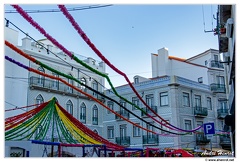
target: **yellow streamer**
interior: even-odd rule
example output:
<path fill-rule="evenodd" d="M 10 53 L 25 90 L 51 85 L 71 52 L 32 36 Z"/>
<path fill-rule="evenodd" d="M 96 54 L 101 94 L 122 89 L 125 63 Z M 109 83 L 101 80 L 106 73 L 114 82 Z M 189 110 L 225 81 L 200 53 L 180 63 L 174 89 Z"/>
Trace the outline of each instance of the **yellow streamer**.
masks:
<path fill-rule="evenodd" d="M 68 128 L 73 136 L 75 137 L 73 138 L 79 139 L 79 135 L 83 137 L 88 141 L 89 141 L 88 143 L 85 144 L 89 144 L 89 142 L 91 143 L 94 144 L 103 144 L 99 142 L 92 138 L 88 136 L 82 131 L 73 124 L 64 114 L 59 108 L 56 104 L 55 104 L 59 117 L 61 118 L 65 126 L 68 127 Z M 75 135 L 77 134 L 73 131 L 75 131 L 79 134 Z"/>

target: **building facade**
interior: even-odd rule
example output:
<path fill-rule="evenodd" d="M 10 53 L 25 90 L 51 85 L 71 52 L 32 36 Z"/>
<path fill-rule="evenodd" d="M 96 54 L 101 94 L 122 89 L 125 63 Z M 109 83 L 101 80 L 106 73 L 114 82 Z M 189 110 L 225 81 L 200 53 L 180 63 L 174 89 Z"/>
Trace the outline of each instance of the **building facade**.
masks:
<path fill-rule="evenodd" d="M 223 66 L 220 62 L 221 58 L 217 50 L 210 49 L 200 54 L 188 59 L 177 58 L 169 55 L 167 48 L 161 48 L 157 54 L 151 54 L 152 60 L 152 78 L 146 78 L 139 76 L 135 76 L 133 85 L 148 105 L 160 116 L 173 125 L 182 129 L 190 130 L 209 122 L 214 122 L 216 130 L 224 130 L 224 118 L 227 114 L 228 109 L 225 91 L 224 74 L 224 70 Z M 187 135 L 181 136 L 171 135 L 150 125 L 142 121 L 123 110 L 120 106 L 111 101 L 105 101 L 108 106 L 133 122 L 140 125 L 145 128 L 152 130 L 163 135 L 153 134 L 139 128 L 123 120 L 109 111 L 105 112 L 103 124 L 103 137 L 111 141 L 125 146 L 147 148 L 145 147 L 170 148 L 189 148 L 193 149 L 202 148 L 209 148 L 209 141 L 203 133 L 203 129 L 201 129 L 199 134 L 192 133 Z M 145 107 L 132 91 L 128 85 L 116 87 L 116 91 L 122 96 L 145 110 L 153 116 L 155 115 Z M 159 126 L 160 124 L 148 117 L 139 110 L 116 97 L 111 90 L 107 90 L 105 94 L 119 102 L 131 111 L 148 122 Z M 230 142 L 229 137 L 226 147 L 222 144 L 219 135 L 212 138 L 212 146 L 216 148 L 225 148 L 230 147 Z M 170 131 L 169 128 L 162 126 L 162 129 Z"/>
<path fill-rule="evenodd" d="M 225 119 L 226 126 L 227 125 L 231 127 L 232 151 L 235 151 L 235 91 L 236 93 L 235 86 L 235 40 L 236 36 L 235 32 L 236 25 L 235 27 L 236 21 L 236 5 L 219 5 L 218 8 L 218 20 L 217 33 L 219 40 L 219 52 L 223 54 L 224 58 L 223 62 L 225 66 L 226 90 L 229 108 L 229 110 L 228 114 Z"/>
<path fill-rule="evenodd" d="M 94 101 L 79 92 L 57 80 L 54 80 L 26 70 L 15 65 L 8 61 L 5 61 L 5 109 L 13 108 L 13 104 L 18 107 L 29 105 L 40 104 L 48 101 L 55 97 L 59 103 L 61 105 L 76 118 L 98 134 L 102 134 L 102 127 L 103 107 Z M 76 62 L 62 52 L 49 41 L 45 39 L 40 40 L 37 42 L 33 41 L 28 37 L 23 38 L 21 47 L 18 44 L 18 32 L 8 27 L 5 27 L 5 39 L 22 50 L 23 51 L 41 62 L 61 72 L 78 79 L 79 81 L 100 92 L 103 92 L 104 88 L 104 79 L 100 76 L 92 72 Z M 13 51 L 9 47 L 5 46 L 5 55 L 6 55 L 28 66 L 47 74 L 62 78 L 70 84 L 95 97 L 102 101 L 104 100 L 92 91 L 72 80 L 58 75 L 30 61 Z M 78 58 L 93 68 L 105 74 L 105 63 L 97 61 L 91 58 L 87 58 L 74 53 Z M 27 111 L 29 109 L 25 109 L 14 113 L 12 112 L 5 112 L 5 118 Z"/>

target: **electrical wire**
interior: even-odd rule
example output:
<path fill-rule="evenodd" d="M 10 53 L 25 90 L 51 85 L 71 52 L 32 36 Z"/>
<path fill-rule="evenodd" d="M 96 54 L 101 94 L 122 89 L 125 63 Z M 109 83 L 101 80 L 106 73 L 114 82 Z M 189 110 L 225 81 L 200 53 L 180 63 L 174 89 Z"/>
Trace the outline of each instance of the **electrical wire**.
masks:
<path fill-rule="evenodd" d="M 38 104 L 36 104 L 22 107 L 18 107 L 12 104 L 11 105 L 16 107 L 14 108 L 13 108 L 5 110 L 5 112 L 14 110 L 26 108 L 40 105 Z M 11 103 L 4 101 L 9 104 Z M 24 111 L 26 111 L 25 109 Z"/>
<path fill-rule="evenodd" d="M 69 8 L 66 10 L 71 11 L 77 11 L 81 10 L 92 9 L 106 7 L 112 6 L 112 4 L 108 4 L 110 5 L 95 5 L 87 6 L 79 7 Z M 60 10 L 58 9 L 47 9 L 43 10 L 25 10 L 26 13 L 43 13 L 56 12 L 60 12 Z M 9 14 L 10 13 L 19 13 L 15 10 L 5 10 L 5 13 Z"/>

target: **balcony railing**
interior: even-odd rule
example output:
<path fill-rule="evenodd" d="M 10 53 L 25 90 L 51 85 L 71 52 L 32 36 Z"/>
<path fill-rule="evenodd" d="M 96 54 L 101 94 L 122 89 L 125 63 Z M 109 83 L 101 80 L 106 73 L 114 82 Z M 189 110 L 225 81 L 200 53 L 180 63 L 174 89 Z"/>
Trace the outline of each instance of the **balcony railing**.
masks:
<path fill-rule="evenodd" d="M 196 134 L 196 144 L 199 145 L 203 145 L 204 143 L 204 145 L 210 142 L 210 139 L 206 139 L 208 138 L 203 134 Z"/>
<path fill-rule="evenodd" d="M 121 137 L 116 137 L 116 143 L 120 145 L 125 146 L 127 145 L 128 147 L 130 144 L 130 136 L 123 136 Z"/>
<path fill-rule="evenodd" d="M 228 113 L 228 109 L 218 109 L 217 112 L 217 117 L 220 119 L 224 119 L 225 117 Z"/>
<path fill-rule="evenodd" d="M 128 119 L 129 119 L 129 113 L 127 111 L 123 110 L 119 111 L 116 111 L 117 113 Z M 123 120 L 123 119 L 116 115 L 115 114 L 115 119 L 118 120 Z"/>
<path fill-rule="evenodd" d="M 211 63 L 211 67 L 219 68 L 223 68 L 221 69 L 225 68 L 223 67 L 223 63 L 220 63 L 222 62 L 212 60 Z"/>
<path fill-rule="evenodd" d="M 217 93 L 225 93 L 226 91 L 225 85 L 224 84 L 220 84 L 212 83 L 211 85 L 210 83 L 210 88 L 212 92 Z"/>
<path fill-rule="evenodd" d="M 231 140 L 229 136 L 220 136 L 220 144 L 221 146 L 230 147 L 231 145 Z"/>
<path fill-rule="evenodd" d="M 59 93 L 76 97 L 87 98 L 86 96 L 74 89 L 58 81 L 59 80 L 48 79 L 37 77 L 32 76 L 31 78 L 30 76 L 30 81 L 29 86 L 36 89 L 50 92 L 50 91 L 54 93 Z M 78 89 L 80 89 L 85 92 L 91 95 L 93 95 L 93 92 L 89 91 L 85 88 L 78 87 Z M 104 101 L 104 98 L 101 96 L 97 94 L 94 94 L 96 98 L 100 100 L 100 101 Z"/>
<path fill-rule="evenodd" d="M 147 113 L 146 115 L 143 111 L 142 113 L 142 117 L 146 117 L 147 115 L 148 114 L 152 116 L 155 116 L 153 112 L 149 109 L 145 107 L 145 108 L 142 109 Z M 157 113 L 157 106 L 150 106 L 153 111 Z"/>
<path fill-rule="evenodd" d="M 204 117 L 208 115 L 208 109 L 204 107 L 200 107 L 196 106 L 194 109 L 194 115 L 197 116 Z"/>
<path fill-rule="evenodd" d="M 155 134 L 151 134 L 153 135 L 143 135 L 143 139 L 142 137 L 143 141 L 143 144 L 148 144 L 157 145 L 159 142 L 159 137 L 158 139 L 159 136 Z"/>

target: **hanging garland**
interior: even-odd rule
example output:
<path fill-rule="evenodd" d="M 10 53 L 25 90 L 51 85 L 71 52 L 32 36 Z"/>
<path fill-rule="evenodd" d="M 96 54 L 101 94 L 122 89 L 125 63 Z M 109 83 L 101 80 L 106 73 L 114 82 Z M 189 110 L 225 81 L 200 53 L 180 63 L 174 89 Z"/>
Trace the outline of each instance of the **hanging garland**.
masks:
<path fill-rule="evenodd" d="M 15 61 L 15 60 L 10 58 L 7 56 L 5 56 L 5 60 L 6 59 L 11 62 L 16 64 L 19 65 L 19 66 L 24 68 L 31 72 L 38 73 L 36 74 L 42 75 L 46 77 L 48 77 L 52 79 L 61 81 L 62 82 L 72 88 L 76 90 L 81 93 L 90 98 L 113 113 L 119 117 L 127 121 L 133 125 L 142 129 L 148 132 L 150 132 L 154 134 L 159 134 L 151 130 L 149 130 L 131 121 L 117 113 L 110 108 L 103 104 L 102 102 L 95 98 L 83 91 L 77 88 L 70 84 L 66 81 L 60 78 L 47 74 L 37 70 L 30 67 L 28 67 L 24 65 L 19 62 Z"/>
<path fill-rule="evenodd" d="M 130 81 L 125 73 L 116 68 L 115 66 L 110 63 L 110 61 L 105 58 L 102 54 L 95 46 L 90 40 L 77 23 L 72 16 L 68 11 L 64 5 L 58 5 L 58 6 L 62 12 L 66 17 L 72 25 L 76 30 L 77 32 L 89 46 L 104 62 L 116 72 L 124 77 L 128 84 L 131 88 L 133 91 L 145 106 L 153 113 L 159 118 L 163 121 L 164 121 L 164 123 L 160 122 L 160 124 L 165 126 L 168 127 L 164 124 L 167 124 L 171 126 L 167 128 L 173 129 L 174 128 L 178 130 L 186 132 L 192 132 L 197 130 L 200 128 L 197 128 L 193 130 L 186 130 L 176 127 L 172 125 L 156 113 L 143 99 L 139 94 Z M 155 118 L 154 118 L 149 115 L 148 116 L 150 117 L 156 121 Z M 157 122 L 159 123 L 158 120 Z M 113 88 L 112 86 L 111 88 Z M 173 128 L 171 128 L 172 126 Z"/>
<path fill-rule="evenodd" d="M 5 44 L 13 50 L 19 54 L 23 56 L 33 62 L 34 62 L 39 65 L 61 76 L 63 76 L 67 78 L 75 81 L 89 89 L 102 96 L 116 103 L 123 108 L 128 112 L 142 121 L 147 122 L 145 123 L 149 124 L 154 127 L 165 132 L 177 135 L 185 135 L 189 133 L 181 134 L 177 133 L 168 131 L 158 127 L 148 122 L 135 114 L 126 108 L 124 107 L 119 103 L 115 100 L 111 99 L 110 97 L 106 96 L 103 94 L 84 84 L 77 79 L 69 75 L 67 75 L 56 70 L 46 65 L 32 57 L 25 53 L 9 42 L 7 41 L 5 41 Z M 163 134 L 158 134 L 161 135 Z"/>
<path fill-rule="evenodd" d="M 65 53 L 72 59 L 79 63 L 85 67 L 101 76 L 105 77 L 115 94 L 117 96 L 128 103 L 134 106 L 145 114 L 152 119 L 158 123 L 170 129 L 174 130 L 176 129 L 185 132 L 193 132 L 201 128 L 199 127 L 195 128 L 197 129 L 190 130 L 186 130 L 173 126 L 165 120 L 160 117 L 156 112 L 152 112 L 157 116 L 163 120 L 161 122 L 156 119 L 150 115 L 144 110 L 133 103 L 129 101 L 125 98 L 119 95 L 113 86 L 109 78 L 106 74 L 101 73 L 93 68 L 87 65 L 87 64 L 80 60 L 69 51 L 63 46 L 59 43 L 52 37 L 40 26 L 19 6 L 17 5 L 12 5 L 29 23 L 37 29 L 45 36 L 54 44 Z M 142 98 L 139 99 L 142 101 L 146 104 Z M 166 124 L 168 124 L 173 127 L 171 127 L 167 126 Z M 150 109 L 151 109 L 147 104 L 146 106 Z M 131 83 L 130 86 L 134 88 Z M 130 82 L 127 77 L 125 78 Z M 138 95 L 138 96 L 140 95 L 136 92 Z M 136 91 L 135 88 L 134 90 Z"/>

